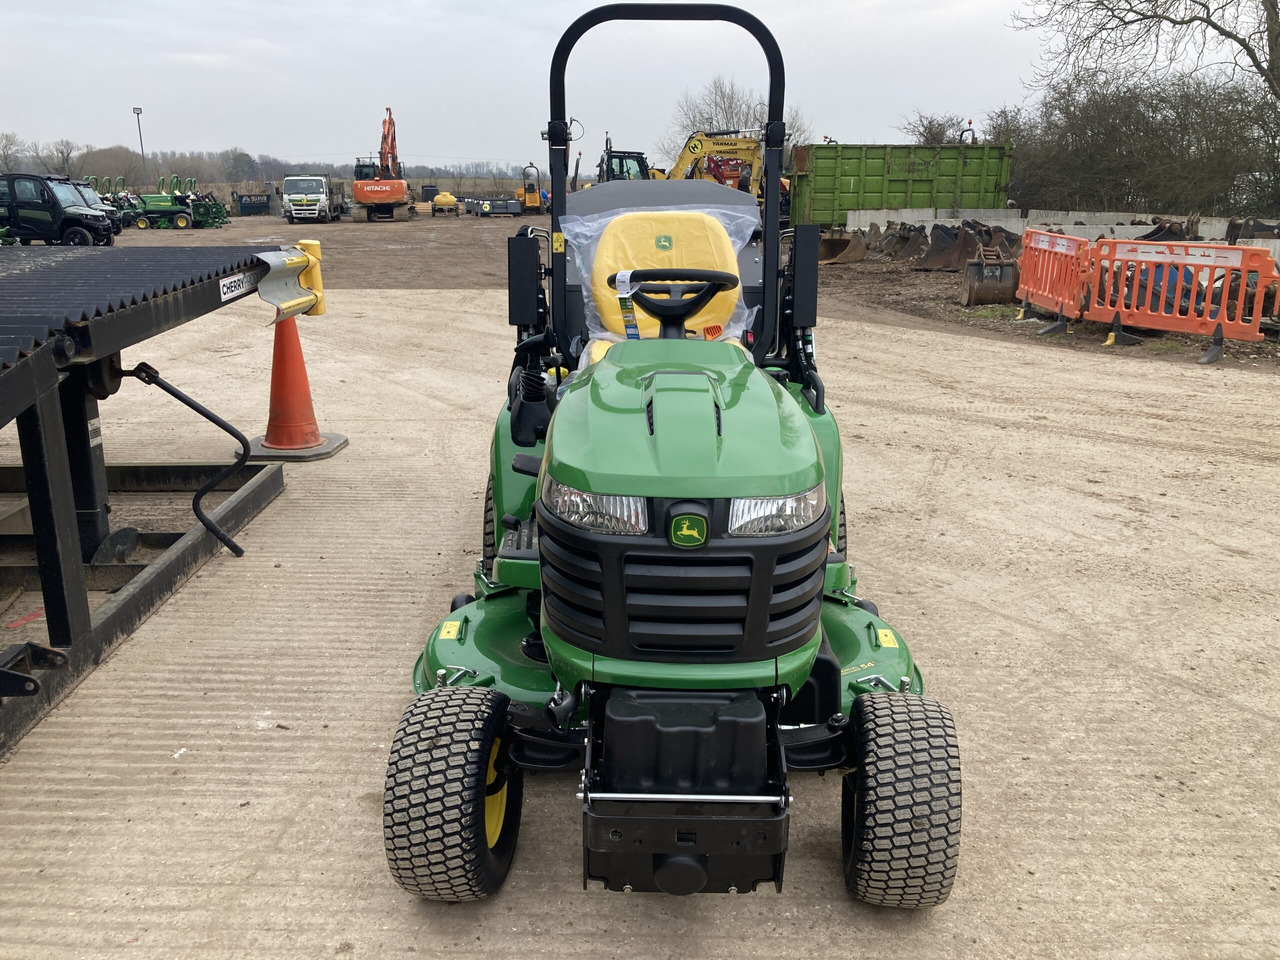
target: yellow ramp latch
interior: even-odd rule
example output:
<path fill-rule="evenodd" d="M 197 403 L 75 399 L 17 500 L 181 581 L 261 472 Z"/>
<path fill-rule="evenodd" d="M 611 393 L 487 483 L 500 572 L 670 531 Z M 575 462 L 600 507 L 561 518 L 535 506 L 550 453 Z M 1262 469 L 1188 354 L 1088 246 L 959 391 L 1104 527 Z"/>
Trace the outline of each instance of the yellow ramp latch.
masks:
<path fill-rule="evenodd" d="M 301 240 L 295 248 L 258 253 L 257 257 L 268 265 L 268 274 L 257 284 L 260 298 L 276 307 L 277 311 L 273 323 L 299 315 L 318 316 L 326 313 L 321 264 L 321 250 L 319 240 Z"/>

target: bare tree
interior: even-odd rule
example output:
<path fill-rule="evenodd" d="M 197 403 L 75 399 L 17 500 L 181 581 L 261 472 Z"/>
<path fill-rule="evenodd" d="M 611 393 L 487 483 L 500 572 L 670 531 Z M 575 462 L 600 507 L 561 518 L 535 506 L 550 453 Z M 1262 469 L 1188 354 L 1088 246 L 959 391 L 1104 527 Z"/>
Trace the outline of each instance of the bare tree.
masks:
<path fill-rule="evenodd" d="M 140 155 L 136 149 L 120 145 L 96 149 L 87 149 L 77 160 L 81 173 L 110 178 L 114 183 L 114 178 L 123 177 L 126 184 L 133 186 L 139 185 L 143 175 Z"/>
<path fill-rule="evenodd" d="M 1270 219 L 1280 213 L 1280 103 L 1262 91 L 1262 82 L 1251 76 L 1230 80 L 1202 73 L 1141 78 L 1119 78 L 1093 72 L 1056 78 L 1028 107 L 1001 107 L 986 114 L 983 129 L 984 140 L 1014 143 L 1009 194 L 1021 207 L 1131 211 L 1135 213 L 1184 216 L 1195 210 L 1207 216 L 1253 215 Z"/>
<path fill-rule="evenodd" d="M 76 161 L 83 149 L 80 145 L 68 139 L 63 138 L 48 144 L 42 144 L 38 141 L 32 141 L 29 145 L 29 156 L 41 166 L 46 173 L 70 176 L 79 175 L 79 165 Z"/>
<path fill-rule="evenodd" d="M 986 113 L 982 127 L 981 138 L 984 143 L 1002 144 L 1006 143 L 1016 145 L 1022 142 L 1032 122 L 1028 109 L 1020 106 L 1005 105 Z"/>
<path fill-rule="evenodd" d="M 909 136 L 914 144 L 929 145 L 960 142 L 961 134 L 966 128 L 966 120 L 958 114 L 927 114 L 917 109 L 912 116 L 904 120 L 898 129 Z"/>
<path fill-rule="evenodd" d="M 680 154 L 690 134 L 697 132 L 758 129 L 763 127 L 767 118 L 767 102 L 765 96 L 718 73 L 696 94 L 686 91 L 679 99 L 667 133 L 655 144 L 656 152 L 670 163 Z M 785 115 L 788 139 L 793 143 L 806 143 L 812 135 L 812 128 L 799 105 L 791 105 Z"/>
<path fill-rule="evenodd" d="M 1056 36 L 1044 54 L 1041 81 L 1066 72 L 1081 70 L 1155 73 L 1184 72 L 1190 67 L 1222 67 L 1233 77 L 1243 72 L 1260 78 L 1270 96 L 1280 101 L 1280 2 L 1276 0 L 1027 0 L 1028 12 L 1014 15 L 1015 26 L 1052 31 Z"/>
<path fill-rule="evenodd" d="M 0 132 L 0 172 L 13 172 L 17 170 L 20 161 L 27 153 L 27 146 L 16 134 L 9 132 Z"/>

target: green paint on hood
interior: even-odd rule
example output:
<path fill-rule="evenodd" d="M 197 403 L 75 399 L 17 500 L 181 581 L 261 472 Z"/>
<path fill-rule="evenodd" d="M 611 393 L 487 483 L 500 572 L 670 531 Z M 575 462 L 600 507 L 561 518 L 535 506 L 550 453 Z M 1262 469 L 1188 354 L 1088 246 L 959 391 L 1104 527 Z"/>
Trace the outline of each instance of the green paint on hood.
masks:
<path fill-rule="evenodd" d="M 745 352 L 734 343 L 653 339 L 621 342 L 573 381 L 556 409 L 546 450 L 546 470 L 561 483 L 590 492 L 674 498 L 699 498 L 785 495 L 807 490 L 823 481 L 821 455 L 810 425 L 791 395 L 753 364 Z"/>

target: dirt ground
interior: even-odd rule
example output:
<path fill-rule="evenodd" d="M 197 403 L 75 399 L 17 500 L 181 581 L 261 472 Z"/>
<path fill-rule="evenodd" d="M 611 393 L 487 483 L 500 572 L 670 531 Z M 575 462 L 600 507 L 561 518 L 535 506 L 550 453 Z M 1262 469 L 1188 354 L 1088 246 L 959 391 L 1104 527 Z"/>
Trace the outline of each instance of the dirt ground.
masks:
<path fill-rule="evenodd" d="M 0 958 L 348 957 L 555 958 L 1076 958 L 1262 960 L 1280 955 L 1280 815 L 1276 745 L 1280 740 L 1280 522 L 1271 506 L 1280 465 L 1274 368 L 1151 361 L 1151 352 L 1075 350 L 906 315 L 824 289 L 818 353 L 844 443 L 851 546 L 863 591 L 911 643 L 929 689 L 956 713 L 964 767 L 964 834 L 957 888 L 947 905 L 920 913 L 879 912 L 849 901 L 840 874 L 838 777 L 798 776 L 784 891 L 682 899 L 581 890 L 580 817 L 571 776 L 528 780 L 520 845 L 507 887 L 490 901 L 453 907 L 419 902 L 393 885 L 382 858 L 381 803 L 385 757 L 426 632 L 468 584 L 478 544 L 489 435 L 511 355 L 503 291 L 474 277 L 504 272 L 500 241 L 512 223 L 333 225 L 325 261 L 330 313 L 299 323 L 321 427 L 350 435 L 352 445 L 334 460 L 287 467 L 287 489 L 240 537 L 246 557 L 216 556 L 1 763 Z M 270 308 L 247 301 L 159 338 L 135 356 L 252 433 L 265 419 L 271 350 Z M 201 459 L 226 453 L 224 437 L 132 382 L 102 408 L 109 459 Z M 330 234 L 242 225 L 212 234 L 149 234 L 160 243 Z M 0 434 L 0 458 L 17 456 L 12 429 Z M 466 275 L 470 287 L 437 290 Z"/>
<path fill-rule="evenodd" d="M 380 287 L 386 289 L 504 289 L 506 284 L 506 239 L 524 224 L 549 228 L 549 216 L 477 218 L 424 216 L 402 223 L 287 224 L 282 218 L 241 218 L 218 230 L 186 231 L 126 231 L 116 242 L 127 245 L 290 243 L 305 237 L 321 240 L 327 287 Z M 1108 329 L 1099 324 L 1081 324 L 1068 333 L 1039 339 L 1036 334 L 1048 321 L 1042 318 L 1019 319 L 1016 304 L 970 308 L 958 304 L 960 274 L 918 271 L 907 264 L 872 258 L 857 264 L 828 264 L 820 268 L 820 304 L 825 315 L 842 317 L 857 305 L 873 305 L 894 313 L 891 322 L 930 329 L 960 328 L 976 335 L 1038 340 L 1058 348 L 1090 352 L 1110 352 L 1116 349 L 1102 346 Z M 1194 363 L 1206 347 L 1203 339 L 1148 330 L 1143 346 L 1118 349 L 1147 359 Z M 1228 341 L 1224 366 L 1259 366 L 1280 369 L 1280 344 L 1273 336 L 1263 343 L 1239 344 Z"/>
<path fill-rule="evenodd" d="M 289 224 L 281 217 L 234 218 L 230 224 L 217 230 L 181 231 L 176 230 L 126 231 L 116 238 L 120 245 L 234 245 L 257 243 L 294 243 L 301 238 L 320 240 L 326 288 L 440 289 L 506 289 L 506 240 L 525 224 L 549 227 L 550 216 L 495 217 L 491 218 L 431 216 L 426 214 L 405 222 L 354 222 L 346 218 L 336 223 Z"/>

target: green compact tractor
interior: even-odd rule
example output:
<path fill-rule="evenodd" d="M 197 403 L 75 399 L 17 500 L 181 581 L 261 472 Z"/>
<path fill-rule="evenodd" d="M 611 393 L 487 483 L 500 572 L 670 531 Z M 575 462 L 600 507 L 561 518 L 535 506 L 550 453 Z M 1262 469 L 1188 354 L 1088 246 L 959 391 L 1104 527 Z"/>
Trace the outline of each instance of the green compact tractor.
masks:
<path fill-rule="evenodd" d="M 465 901 L 492 895 L 508 875 L 518 840 L 525 771 L 570 771 L 574 786 L 552 778 L 547 789 L 575 789 L 583 814 L 583 879 L 617 892 L 746 893 L 767 882 L 781 889 L 793 801 L 789 780 L 799 772 L 842 770 L 841 846 L 846 887 L 861 901 L 892 907 L 923 908 L 946 901 L 956 875 L 961 813 L 960 765 L 954 723 L 944 706 L 924 696 L 922 676 L 903 639 L 857 591 L 846 538 L 841 441 L 815 362 L 818 229 L 778 229 L 783 136 L 783 64 L 775 39 L 755 16 L 719 5 L 619 4 L 585 14 L 561 38 L 551 65 L 551 230 L 526 227 L 509 240 L 509 319 L 517 338 L 508 389 L 494 428 L 474 593 L 455 596 L 448 616 L 432 631 L 412 674 L 416 694 L 394 736 L 385 783 L 383 833 L 391 873 L 401 886 L 430 900 Z M 563 79 L 569 52 L 588 29 L 609 20 L 723 20 L 744 27 L 763 47 L 770 70 L 763 211 L 750 195 L 709 181 L 618 181 L 571 194 L 565 189 L 571 137 Z"/>

